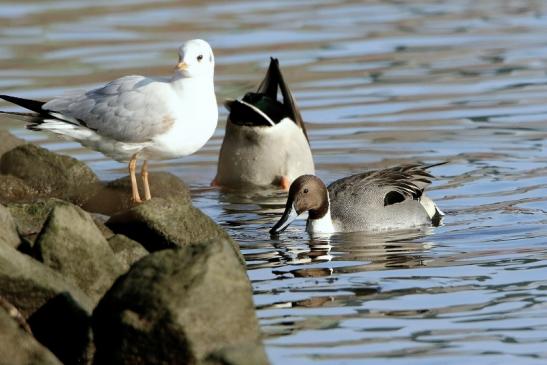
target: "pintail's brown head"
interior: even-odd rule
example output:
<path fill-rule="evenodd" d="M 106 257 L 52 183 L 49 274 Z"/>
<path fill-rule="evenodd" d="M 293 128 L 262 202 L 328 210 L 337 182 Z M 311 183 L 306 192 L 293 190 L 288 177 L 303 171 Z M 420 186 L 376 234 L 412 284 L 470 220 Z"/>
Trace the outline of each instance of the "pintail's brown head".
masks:
<path fill-rule="evenodd" d="M 323 217 L 328 211 L 329 205 L 328 192 L 324 183 L 317 177 L 313 175 L 303 175 L 294 180 L 290 187 L 285 210 L 280 220 L 274 225 L 270 231 L 271 235 L 281 232 L 287 228 L 298 216 L 307 211 L 309 212 L 309 219 L 318 219 Z"/>

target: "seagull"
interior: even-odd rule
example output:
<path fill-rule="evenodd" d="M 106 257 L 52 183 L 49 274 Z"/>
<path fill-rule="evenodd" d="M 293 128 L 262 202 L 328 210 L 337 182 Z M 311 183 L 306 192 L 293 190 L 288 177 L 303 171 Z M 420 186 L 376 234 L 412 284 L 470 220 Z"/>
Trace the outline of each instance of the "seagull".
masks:
<path fill-rule="evenodd" d="M 218 110 L 214 88 L 214 56 L 210 46 L 205 40 L 196 39 L 188 41 L 178 49 L 179 61 L 176 65 L 172 77 L 154 78 L 134 75 L 121 77 L 108 83 L 102 87 L 84 92 L 74 92 L 45 102 L 20 98 L 1 94 L 0 98 L 28 109 L 32 113 L 0 112 L 26 121 L 28 129 L 36 131 L 49 131 L 68 139 L 76 141 L 84 146 L 100 152 L 118 162 L 128 162 L 132 191 L 132 200 L 137 203 L 142 202 L 138 189 L 136 174 L 137 159 L 143 159 L 141 176 L 144 187 L 144 200 L 152 199 L 148 179 L 148 160 L 172 159 L 193 154 L 207 142 L 214 132 L 218 119 Z"/>

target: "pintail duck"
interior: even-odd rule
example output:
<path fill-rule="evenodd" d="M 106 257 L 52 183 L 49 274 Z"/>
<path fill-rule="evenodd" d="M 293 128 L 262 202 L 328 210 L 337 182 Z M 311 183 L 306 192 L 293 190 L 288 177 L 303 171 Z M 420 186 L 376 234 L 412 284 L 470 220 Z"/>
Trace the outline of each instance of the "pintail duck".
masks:
<path fill-rule="evenodd" d="M 418 164 L 408 164 L 354 175 L 337 180 L 327 187 L 318 177 L 311 175 L 300 176 L 291 184 L 285 210 L 281 218 L 270 231 L 271 235 L 282 232 L 296 217 L 305 212 L 309 212 L 306 230 L 311 233 L 321 233 L 375 231 L 403 229 L 432 224 L 438 224 L 443 213 L 431 199 L 423 193 L 434 177 L 425 170 L 445 163 L 438 164 L 426 166 Z"/>
<path fill-rule="evenodd" d="M 285 82 L 277 59 L 271 58 L 269 68 L 264 79 L 255 93 L 249 92 L 242 99 L 227 101 L 226 106 L 230 112 L 227 119 L 226 130 L 220 152 L 216 178 L 212 181 L 213 185 L 228 187 L 238 187 L 251 185 L 260 186 L 276 185 L 287 190 L 294 179 L 303 174 L 314 174 L 314 164 L 304 123 L 290 90 Z M 277 100 L 278 89 L 282 97 L 282 102 Z"/>

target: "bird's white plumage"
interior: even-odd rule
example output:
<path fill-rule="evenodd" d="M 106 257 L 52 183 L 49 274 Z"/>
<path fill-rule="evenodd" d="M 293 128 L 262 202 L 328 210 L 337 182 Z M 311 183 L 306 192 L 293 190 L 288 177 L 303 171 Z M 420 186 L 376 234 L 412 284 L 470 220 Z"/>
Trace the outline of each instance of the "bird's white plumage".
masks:
<path fill-rule="evenodd" d="M 214 70 L 214 57 L 210 46 L 203 40 L 191 40 L 179 49 L 179 62 L 185 66 L 177 69 L 171 78 L 150 78 L 142 76 L 126 76 L 110 82 L 104 86 L 87 92 L 74 93 L 53 99 L 42 106 L 58 119 L 45 119 L 38 127 L 77 141 L 86 146 L 99 151 L 118 161 L 127 161 L 135 154 L 144 159 L 168 159 L 192 154 L 202 147 L 212 135 L 217 124 L 218 112 L 213 82 Z"/>

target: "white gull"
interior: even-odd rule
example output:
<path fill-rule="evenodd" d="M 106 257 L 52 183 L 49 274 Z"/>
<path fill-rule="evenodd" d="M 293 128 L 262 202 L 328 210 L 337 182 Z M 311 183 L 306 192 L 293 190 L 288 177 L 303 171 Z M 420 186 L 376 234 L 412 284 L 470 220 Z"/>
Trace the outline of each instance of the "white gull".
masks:
<path fill-rule="evenodd" d="M 80 143 L 84 146 L 98 151 L 119 162 L 128 162 L 132 188 L 132 197 L 135 202 L 141 202 L 135 176 L 137 159 L 144 159 L 141 172 L 144 188 L 145 201 L 151 198 L 149 185 L 147 160 L 159 160 L 176 158 L 192 154 L 198 150 L 210 139 L 217 125 L 218 113 L 213 81 L 214 71 L 214 55 L 208 43 L 202 40 L 196 39 L 187 42 L 178 49 L 179 61 L 172 76 L 163 78 L 152 78 L 141 76 L 125 76 L 110 82 L 104 86 L 90 91 L 73 93 L 44 102 L 25 99 L 0 94 L 1 99 L 14 103 L 32 111 L 34 113 L 23 113 L 1 112 L 28 121 L 27 128 L 39 131 L 49 131 Z"/>

